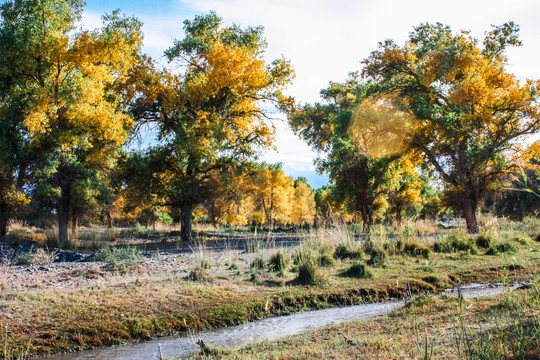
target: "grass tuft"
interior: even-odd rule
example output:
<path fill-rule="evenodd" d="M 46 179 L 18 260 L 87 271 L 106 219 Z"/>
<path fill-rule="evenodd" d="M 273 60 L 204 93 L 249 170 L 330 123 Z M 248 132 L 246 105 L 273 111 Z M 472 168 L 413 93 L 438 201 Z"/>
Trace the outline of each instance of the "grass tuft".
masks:
<path fill-rule="evenodd" d="M 297 261 L 298 275 L 296 281 L 301 284 L 308 285 L 316 285 L 320 284 L 324 282 L 324 278 L 320 270 L 320 266 L 317 257 L 312 251 L 304 250 L 299 252 L 298 252 L 296 257 Z"/>
<path fill-rule="evenodd" d="M 478 253 L 478 251 L 475 244 L 471 238 L 463 236 L 456 234 L 449 234 L 444 240 L 436 241 L 433 245 L 433 251 L 441 253 L 453 253 L 462 251 L 474 255 Z"/>
<path fill-rule="evenodd" d="M 285 250 L 280 249 L 270 257 L 268 265 L 270 269 L 277 273 L 280 277 L 284 277 L 286 273 L 291 260 L 289 255 Z"/>
<path fill-rule="evenodd" d="M 101 261 L 105 261 L 106 263 L 105 267 L 109 269 L 118 271 L 122 272 L 126 272 L 132 269 L 137 266 L 142 262 L 143 258 L 142 252 L 135 247 L 128 247 L 118 248 L 112 247 L 114 248 L 105 248 L 99 251 L 96 255 L 96 259 Z"/>
<path fill-rule="evenodd" d="M 373 277 L 372 273 L 368 270 L 365 264 L 357 262 L 353 264 L 343 273 L 343 277 L 344 276 L 361 279 L 369 279 L 373 278 Z"/>
<path fill-rule="evenodd" d="M 56 260 L 58 256 L 54 252 L 50 252 L 40 248 L 33 252 L 32 249 L 28 252 L 23 253 L 16 257 L 14 261 L 15 265 L 33 265 L 35 264 L 40 265 L 51 264 Z"/>

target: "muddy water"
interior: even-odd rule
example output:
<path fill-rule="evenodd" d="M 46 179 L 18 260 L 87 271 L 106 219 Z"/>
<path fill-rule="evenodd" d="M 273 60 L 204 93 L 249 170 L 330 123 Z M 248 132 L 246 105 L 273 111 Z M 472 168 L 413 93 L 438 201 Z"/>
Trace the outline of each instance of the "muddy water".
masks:
<path fill-rule="evenodd" d="M 405 301 L 388 302 L 367 304 L 312 311 L 290 315 L 271 318 L 213 331 L 204 332 L 193 336 L 186 336 L 171 338 L 165 338 L 117 347 L 101 348 L 83 352 L 55 356 L 46 358 L 52 360 L 95 359 L 147 360 L 152 359 L 159 359 L 159 347 L 164 357 L 175 357 L 184 356 L 199 350 L 199 346 L 195 342 L 199 339 L 203 339 L 206 345 L 230 348 L 238 348 L 250 344 L 268 340 L 272 340 L 333 324 L 379 316 L 389 313 L 403 306 Z M 478 284 L 462 286 L 461 293 L 466 298 L 472 298 L 497 294 L 505 289 L 501 286 L 489 286 Z M 449 289 L 444 292 L 449 295 L 458 295 L 458 289 Z"/>

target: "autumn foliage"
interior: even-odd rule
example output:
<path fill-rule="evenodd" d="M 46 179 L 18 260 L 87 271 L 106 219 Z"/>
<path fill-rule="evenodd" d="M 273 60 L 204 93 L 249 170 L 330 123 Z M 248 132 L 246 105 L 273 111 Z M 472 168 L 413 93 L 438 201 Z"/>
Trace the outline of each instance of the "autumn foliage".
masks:
<path fill-rule="evenodd" d="M 386 39 L 362 63 L 362 69 L 341 82 L 332 82 L 321 93 L 321 103 L 299 104 L 285 92 L 295 75 L 291 63 L 283 57 L 268 61 L 262 27 L 227 26 L 214 11 L 183 22 L 184 38 L 175 40 L 165 52 L 170 66 L 163 67 L 142 52 L 142 25 L 136 18 L 123 16 L 119 11 L 103 16 L 103 27 L 83 31 L 79 26 L 85 3 L 79 0 L 19 0 L 2 3 L 0 33 L 0 233 L 6 235 L 10 219 L 25 213 L 45 213 L 57 216 L 60 246 L 68 246 L 69 236 L 76 237 L 79 219 L 101 220 L 110 227 L 115 222 L 151 224 L 158 222 L 180 222 L 182 241 L 191 241 L 193 219 L 218 225 L 307 226 L 333 221 L 362 222 L 367 232 L 375 222 L 401 222 L 404 217 L 432 216 L 459 211 L 466 219 L 469 232 L 478 232 L 477 211 L 481 209 L 525 215 L 527 206 L 535 206 L 538 178 L 539 146 L 537 142 L 525 150 L 517 144 L 540 129 L 537 80 L 519 80 L 505 69 L 507 46 L 519 46 L 518 26 L 512 22 L 493 27 L 480 42 L 465 31 L 455 33 L 443 24 L 420 24 L 402 46 Z M 291 129 L 318 152 L 317 169 L 329 175 L 330 183 L 321 189 L 312 189 L 305 179 L 287 177 L 280 164 L 257 163 L 258 156 L 274 144 L 272 110 L 286 111 Z M 134 152 L 129 141 L 148 131 L 155 137 L 146 148 Z"/>

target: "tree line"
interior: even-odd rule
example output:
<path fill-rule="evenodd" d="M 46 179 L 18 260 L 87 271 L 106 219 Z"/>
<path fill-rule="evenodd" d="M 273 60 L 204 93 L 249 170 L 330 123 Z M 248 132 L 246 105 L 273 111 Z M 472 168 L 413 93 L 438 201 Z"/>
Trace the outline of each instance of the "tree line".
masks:
<path fill-rule="evenodd" d="M 300 104 L 284 92 L 295 76 L 291 63 L 283 57 L 268 62 L 262 27 L 225 26 L 215 12 L 184 21 L 184 38 L 173 42 L 164 53 L 174 70 L 160 66 L 142 51 L 142 23 L 117 11 L 103 16 L 103 27 L 89 31 L 79 27 L 85 3 L 79 0 L 13 0 L 0 5 L 0 223 L 3 236 L 11 219 L 32 209 L 56 214 L 60 246 L 67 245 L 70 236 L 76 236 L 79 219 L 91 216 L 112 225 L 114 219 L 146 223 L 179 221 L 182 241 L 190 241 L 194 217 L 216 224 L 285 226 L 306 225 L 337 216 L 349 221 L 362 221 L 366 232 L 374 222 L 411 216 L 431 216 L 455 210 L 464 215 L 469 232 L 478 232 L 476 215 L 480 206 L 489 206 L 503 213 L 517 213 L 514 209 L 534 200 L 536 146 L 524 152 L 517 141 L 539 131 L 538 81 L 520 81 L 505 70 L 505 48 L 522 44 L 517 35 L 520 27 L 511 22 L 491 28 L 481 43 L 466 32 L 456 34 L 443 24 L 423 24 L 416 28 L 402 47 L 387 39 L 363 61 L 363 70 L 351 74 L 343 83 L 333 82 L 321 92 L 322 103 Z M 274 135 L 270 106 L 287 113 L 291 129 L 321 154 L 317 162 L 319 171 L 329 174 L 330 185 L 313 191 L 304 179 L 290 179 L 278 165 L 255 162 L 261 151 L 272 146 Z M 147 128 L 157 137 L 144 151 L 130 151 L 129 142 Z M 526 193 L 502 192 L 508 185 L 530 190 Z"/>

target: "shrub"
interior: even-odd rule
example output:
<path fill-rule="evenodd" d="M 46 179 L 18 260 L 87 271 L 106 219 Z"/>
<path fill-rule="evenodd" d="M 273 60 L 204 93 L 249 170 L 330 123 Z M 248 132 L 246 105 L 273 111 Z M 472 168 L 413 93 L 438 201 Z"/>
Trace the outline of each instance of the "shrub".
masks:
<path fill-rule="evenodd" d="M 283 250 L 279 250 L 271 256 L 269 260 L 269 268 L 276 272 L 280 276 L 284 276 L 288 268 L 290 261 L 290 256 Z"/>
<path fill-rule="evenodd" d="M 356 278 L 361 279 L 371 279 L 373 276 L 366 267 L 365 263 L 361 263 L 357 262 L 357 263 L 352 264 L 348 270 L 343 273 L 344 276 Z"/>
<path fill-rule="evenodd" d="M 44 250 L 40 248 L 33 252 L 32 249 L 28 252 L 23 253 L 18 256 L 13 262 L 17 265 L 29 265 L 36 264 L 40 265 L 49 264 L 53 263 L 58 257 L 55 252 L 49 252 Z"/>
<path fill-rule="evenodd" d="M 99 251 L 96 255 L 96 259 L 106 262 L 106 268 L 113 270 L 117 270 L 123 272 L 127 271 L 136 266 L 140 264 L 143 258 L 143 254 L 135 247 L 125 247 L 121 248 L 105 248 Z"/>
<path fill-rule="evenodd" d="M 474 243 L 471 238 L 467 238 L 460 236 L 456 234 L 449 235 L 443 240 L 438 241 L 433 244 L 433 250 L 437 252 L 446 253 L 450 253 L 462 251 L 468 252 L 471 254 L 477 254 L 478 252 L 476 247 Z"/>

